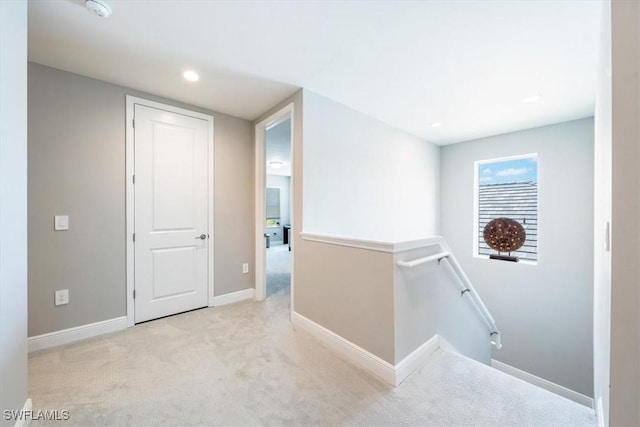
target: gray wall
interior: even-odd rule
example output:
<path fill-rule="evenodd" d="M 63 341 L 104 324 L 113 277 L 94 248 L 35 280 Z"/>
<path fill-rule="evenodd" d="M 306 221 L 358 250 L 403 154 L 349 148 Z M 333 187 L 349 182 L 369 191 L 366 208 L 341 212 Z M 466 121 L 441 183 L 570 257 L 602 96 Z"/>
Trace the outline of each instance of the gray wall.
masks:
<path fill-rule="evenodd" d="M 580 120 L 487 138 L 443 147 L 441 153 L 441 205 L 442 233 L 494 317 L 502 333 L 503 348 L 492 355 L 495 359 L 588 396 L 593 396 L 593 132 L 593 119 Z M 539 196 L 539 256 L 537 266 L 473 258 L 474 161 L 538 152 Z"/>
<path fill-rule="evenodd" d="M 640 84 L 639 80 L 640 66 L 640 4 L 636 1 L 614 1 L 612 5 L 612 109 L 613 113 L 612 132 L 612 265 L 611 288 L 611 344 L 610 391 L 610 423 L 614 426 L 640 426 L 640 255 L 640 169 L 638 165 L 640 158 Z"/>
<path fill-rule="evenodd" d="M 395 364 L 394 337 L 393 254 L 362 249 L 301 240 L 296 248 L 295 256 L 297 264 L 295 287 L 296 303 L 295 308 L 296 312 L 392 364 Z"/>
<path fill-rule="evenodd" d="M 27 2 L 4 2 L 0 4 L 0 213 L 0 410 L 21 410 L 27 398 L 27 242 L 25 237 L 27 232 Z M 17 420 L 6 420 L 2 415 L 0 423 L 3 427 L 13 426 Z"/>
<path fill-rule="evenodd" d="M 140 93 L 118 86 L 35 64 L 29 63 L 29 192 L 29 240 L 34 243 L 29 246 L 29 336 L 41 334 L 118 317 L 126 314 L 125 282 L 125 94 L 131 94 L 214 115 L 215 206 L 214 231 L 215 246 L 214 277 L 215 294 L 219 295 L 253 287 L 253 274 L 242 274 L 241 265 L 253 258 L 253 130 L 250 122 Z M 53 232 L 53 217 L 57 214 L 69 214 L 70 231 Z M 69 305 L 53 307 L 54 290 L 69 288 L 70 300 Z"/>
<path fill-rule="evenodd" d="M 254 229 L 254 127 L 251 122 L 218 113 L 209 113 L 215 117 L 214 182 L 214 230 L 215 236 L 214 246 L 215 296 L 255 287 L 255 278 L 253 264 L 255 250 Z M 250 274 L 242 274 L 242 263 L 250 263 Z"/>

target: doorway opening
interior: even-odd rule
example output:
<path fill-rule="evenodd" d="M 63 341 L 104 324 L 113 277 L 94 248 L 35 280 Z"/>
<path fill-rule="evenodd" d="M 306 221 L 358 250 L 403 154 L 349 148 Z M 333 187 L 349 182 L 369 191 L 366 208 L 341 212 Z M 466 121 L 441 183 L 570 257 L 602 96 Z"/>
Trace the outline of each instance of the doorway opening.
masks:
<path fill-rule="evenodd" d="M 266 274 L 266 299 L 278 292 L 287 292 L 290 288 L 290 257 L 291 207 L 290 203 L 291 185 L 291 119 L 286 120 L 266 130 L 266 155 L 265 222 Z"/>
<path fill-rule="evenodd" d="M 293 235 L 295 228 L 293 217 L 294 182 L 293 173 L 293 104 L 290 104 L 256 125 L 256 204 L 256 225 L 256 300 L 263 300 L 273 296 L 290 294 L 292 309 L 293 307 L 293 260 L 294 248 Z"/>

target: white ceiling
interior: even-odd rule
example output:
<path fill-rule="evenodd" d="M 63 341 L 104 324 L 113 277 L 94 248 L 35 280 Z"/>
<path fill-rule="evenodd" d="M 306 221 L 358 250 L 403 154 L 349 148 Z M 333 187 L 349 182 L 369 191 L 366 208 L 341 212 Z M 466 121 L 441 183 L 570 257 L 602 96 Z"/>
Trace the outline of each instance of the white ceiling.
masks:
<path fill-rule="evenodd" d="M 601 3 L 597 1 L 323 1 L 110 1 L 114 14 L 106 20 L 91 15 L 83 6 L 83 0 L 29 0 L 29 60 L 252 120 L 302 86 L 434 143 L 445 144 L 589 116 L 594 109 L 597 52 Z M 181 72 L 188 67 L 199 71 L 202 80 L 195 84 L 181 80 Z M 537 103 L 522 103 L 522 99 L 539 93 L 544 97 Z M 443 123 L 440 127 L 430 127 L 431 122 Z"/>

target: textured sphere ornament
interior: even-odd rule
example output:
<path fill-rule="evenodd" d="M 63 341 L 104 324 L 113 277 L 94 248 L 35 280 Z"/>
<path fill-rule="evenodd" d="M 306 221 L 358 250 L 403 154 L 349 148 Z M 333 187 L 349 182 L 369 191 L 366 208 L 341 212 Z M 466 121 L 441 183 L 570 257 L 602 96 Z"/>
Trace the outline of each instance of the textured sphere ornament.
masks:
<path fill-rule="evenodd" d="M 485 242 L 493 249 L 499 252 L 510 252 L 518 250 L 524 243 L 526 239 L 526 233 L 522 225 L 518 222 L 509 218 L 497 218 L 490 221 L 484 228 L 483 235 Z"/>

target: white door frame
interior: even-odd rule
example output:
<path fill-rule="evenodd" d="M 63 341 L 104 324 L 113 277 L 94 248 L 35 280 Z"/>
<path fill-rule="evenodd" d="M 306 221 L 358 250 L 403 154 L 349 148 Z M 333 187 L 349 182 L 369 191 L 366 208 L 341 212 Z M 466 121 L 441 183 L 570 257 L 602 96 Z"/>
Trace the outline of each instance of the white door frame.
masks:
<path fill-rule="evenodd" d="M 134 109 L 136 104 L 197 118 L 207 121 L 208 125 L 208 214 L 208 232 L 211 237 L 207 241 L 208 257 L 207 261 L 208 305 L 213 307 L 214 289 L 214 240 L 215 236 L 214 211 L 214 121 L 213 116 L 129 95 L 126 95 L 126 133 L 125 137 L 126 153 L 126 258 L 126 307 L 127 327 L 135 324 L 133 292 L 135 288 L 135 251 L 133 239 L 135 220 L 135 187 L 133 182 L 135 153 L 134 146 Z"/>
<path fill-rule="evenodd" d="M 266 299 L 266 253 L 264 232 L 265 228 L 266 158 L 266 131 L 288 119 L 291 119 L 291 128 L 290 141 L 291 147 L 290 154 L 291 169 L 290 194 L 290 211 L 291 237 L 289 241 L 292 249 L 291 254 L 290 288 L 291 300 L 291 311 L 294 312 L 294 274 L 293 270 L 295 251 L 293 234 L 297 233 L 294 217 L 295 206 L 294 201 L 295 194 L 294 167 L 295 154 L 294 149 L 294 104 L 290 103 L 265 119 L 255 125 L 255 131 L 255 250 L 255 300 L 260 301 Z"/>

